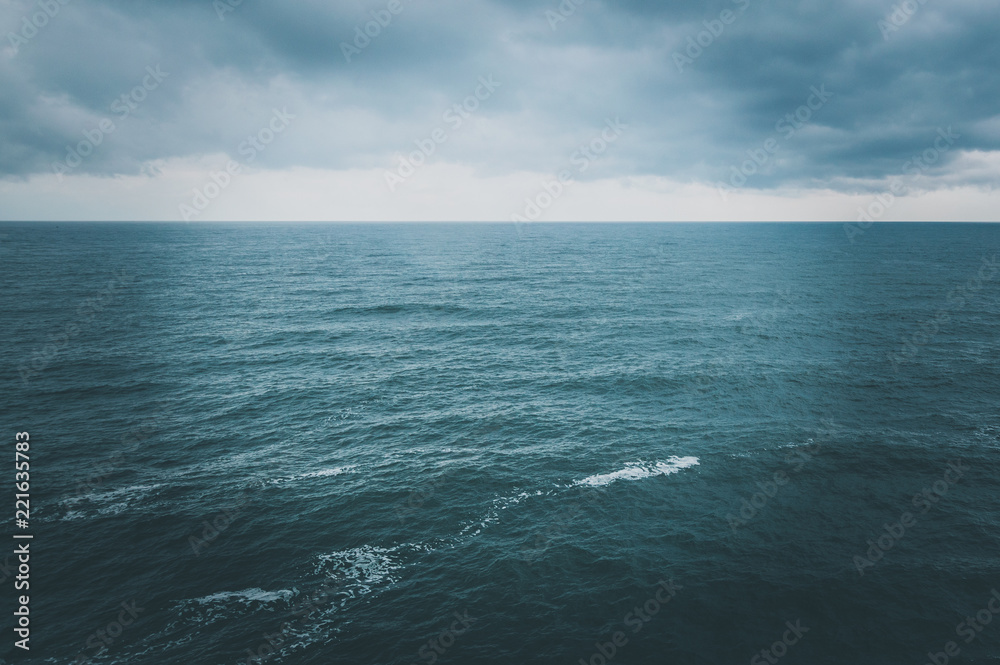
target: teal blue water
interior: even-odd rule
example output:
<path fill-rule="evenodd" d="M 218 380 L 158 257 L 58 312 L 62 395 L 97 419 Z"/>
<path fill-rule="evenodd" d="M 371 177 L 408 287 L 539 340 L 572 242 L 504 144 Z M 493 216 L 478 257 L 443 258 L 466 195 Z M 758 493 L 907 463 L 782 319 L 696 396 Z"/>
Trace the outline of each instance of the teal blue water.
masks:
<path fill-rule="evenodd" d="M 1000 594 L 1000 422 L 998 225 L 875 225 L 851 241 L 841 225 L 293 225 L 5 224 L 0 227 L 2 347 L 0 422 L 13 461 L 14 432 L 31 434 L 31 651 L 14 648 L 12 557 L 0 569 L 7 618 L 0 653 L 8 662 L 182 665 L 486 663 L 867 664 L 1000 661 Z M 10 534 L 14 533 L 13 465 L 7 478 Z"/>

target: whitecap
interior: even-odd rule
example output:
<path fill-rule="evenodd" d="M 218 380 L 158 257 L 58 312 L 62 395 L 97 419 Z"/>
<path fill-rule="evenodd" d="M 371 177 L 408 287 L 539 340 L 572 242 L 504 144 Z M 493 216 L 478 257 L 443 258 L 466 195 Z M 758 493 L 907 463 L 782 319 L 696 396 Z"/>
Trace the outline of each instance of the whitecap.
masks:
<path fill-rule="evenodd" d="M 251 588 L 238 591 L 223 591 L 197 598 L 180 601 L 173 605 L 179 619 L 187 625 L 197 624 L 206 625 L 221 620 L 244 616 L 260 611 L 275 611 L 280 605 L 288 604 L 298 591 L 294 589 L 288 589 L 269 591 L 259 588 Z"/>
<path fill-rule="evenodd" d="M 406 551 L 429 551 L 434 548 L 426 545 L 405 544 L 387 548 L 368 545 L 325 554 L 319 556 L 315 572 L 331 578 L 353 581 L 363 588 L 362 593 L 369 591 L 371 586 L 397 581 L 396 572 L 405 567 L 401 555 Z"/>
<path fill-rule="evenodd" d="M 300 475 L 298 478 L 303 478 L 324 477 L 341 475 L 345 473 L 350 473 L 357 467 L 351 466 L 343 466 L 345 467 L 340 467 L 318 470 L 320 471 L 311 472 Z"/>
<path fill-rule="evenodd" d="M 517 505 L 524 499 L 535 496 L 541 496 L 545 493 L 540 490 L 533 492 L 524 492 L 514 495 L 499 497 L 494 499 L 490 508 L 487 512 L 481 519 L 473 521 L 462 527 L 459 536 L 476 536 L 480 534 L 483 529 L 495 523 L 499 522 L 499 511 L 504 510 L 511 506 Z"/>
<path fill-rule="evenodd" d="M 596 487 L 608 485 L 619 480 L 637 480 L 655 476 L 672 474 L 699 464 L 699 459 L 695 457 L 681 457 L 673 456 L 664 462 L 648 463 L 641 461 L 627 464 L 626 468 L 609 473 L 593 475 L 573 483 L 576 486 L 583 485 Z"/>
<path fill-rule="evenodd" d="M 137 503 L 142 501 L 162 487 L 162 484 L 151 484 L 129 486 L 113 490 L 96 491 L 67 498 L 59 502 L 59 506 L 65 511 L 61 519 L 65 521 L 94 517 L 95 515 L 112 516 L 120 514 L 130 509 Z"/>
<path fill-rule="evenodd" d="M 317 470 L 304 473 L 293 476 L 272 479 L 271 484 L 284 484 L 314 478 L 333 477 L 354 472 L 356 468 L 353 464 L 347 466 L 335 467 Z"/>
<path fill-rule="evenodd" d="M 247 603 L 255 602 L 266 604 L 289 599 L 296 593 L 292 590 L 266 591 L 260 588 L 251 588 L 246 590 L 231 592 L 219 592 L 191 601 L 201 604 L 207 604 L 223 602 L 237 601 Z"/>

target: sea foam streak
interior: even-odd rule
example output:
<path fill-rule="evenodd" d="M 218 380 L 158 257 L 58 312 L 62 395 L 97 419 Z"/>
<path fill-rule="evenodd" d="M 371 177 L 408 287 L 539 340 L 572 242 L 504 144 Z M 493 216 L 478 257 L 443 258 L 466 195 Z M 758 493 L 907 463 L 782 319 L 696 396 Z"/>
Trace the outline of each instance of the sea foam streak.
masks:
<path fill-rule="evenodd" d="M 202 604 L 207 604 L 233 601 L 247 603 L 255 602 L 265 604 L 283 600 L 287 601 L 295 594 L 295 590 L 266 591 L 259 588 L 252 588 L 241 591 L 231 592 L 219 592 L 200 598 L 195 599 L 191 602 Z"/>
<path fill-rule="evenodd" d="M 636 480 L 655 476 L 672 474 L 699 464 L 699 459 L 695 457 L 682 457 L 672 456 L 668 461 L 649 464 L 645 462 L 637 462 L 628 464 L 625 469 L 605 474 L 594 475 L 572 483 L 576 485 L 599 486 L 606 486 L 618 480 Z"/>
<path fill-rule="evenodd" d="M 143 501 L 164 485 L 158 483 L 146 485 L 134 485 L 112 490 L 97 492 L 92 492 L 62 500 L 58 504 L 66 511 L 61 518 L 64 521 L 86 518 L 91 518 L 97 515 L 117 515 L 130 509 L 137 503 Z"/>
<path fill-rule="evenodd" d="M 348 473 L 353 473 L 357 467 L 352 465 L 329 468 L 304 473 L 294 476 L 276 478 L 271 480 L 271 484 L 282 484 L 300 481 L 307 479 L 328 477 L 337 476 Z"/>
<path fill-rule="evenodd" d="M 226 591 L 218 592 L 202 597 L 177 602 L 174 608 L 179 619 L 186 625 L 196 624 L 207 625 L 221 620 L 245 616 L 264 610 L 272 611 L 276 606 L 287 605 L 298 592 L 294 589 L 288 589 L 269 591 L 259 588 L 252 588 L 239 591 Z"/>

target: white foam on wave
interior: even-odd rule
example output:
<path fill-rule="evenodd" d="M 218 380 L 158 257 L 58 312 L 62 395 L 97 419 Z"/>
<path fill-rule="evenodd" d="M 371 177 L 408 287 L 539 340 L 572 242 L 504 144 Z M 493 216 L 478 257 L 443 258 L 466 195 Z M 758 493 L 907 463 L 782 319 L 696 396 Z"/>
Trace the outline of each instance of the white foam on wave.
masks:
<path fill-rule="evenodd" d="M 428 545 L 404 544 L 387 548 L 367 545 L 326 554 L 319 556 L 315 572 L 327 577 L 354 583 L 361 594 L 369 592 L 372 586 L 393 582 L 397 580 L 396 572 L 405 567 L 402 557 L 403 553 L 430 551 L 434 549 Z"/>
<path fill-rule="evenodd" d="M 663 462 L 648 463 L 641 461 L 627 464 L 626 468 L 609 473 L 593 475 L 573 483 L 574 487 L 583 485 L 596 487 L 608 485 L 619 480 L 638 480 L 655 476 L 672 474 L 699 464 L 699 457 L 680 457 L 674 456 Z"/>
<path fill-rule="evenodd" d="M 976 436 L 989 439 L 1000 440 L 1000 427 L 993 425 L 986 425 L 979 428 L 976 433 Z"/>
<path fill-rule="evenodd" d="M 241 618 L 263 611 L 272 612 L 289 605 L 294 597 L 299 593 L 297 589 L 286 589 L 270 591 L 255 587 L 237 591 L 222 591 L 201 597 L 177 601 L 172 606 L 175 616 L 150 644 L 148 648 L 153 648 L 161 637 L 176 636 L 178 632 L 192 632 L 196 627 L 202 628 L 220 621 Z M 169 644 L 160 648 L 171 648 Z"/>
<path fill-rule="evenodd" d="M 129 486 L 113 490 L 95 491 L 65 499 L 59 502 L 60 507 L 66 510 L 60 520 L 67 521 L 94 517 L 98 515 L 107 516 L 113 516 L 125 512 L 163 486 L 162 484 L 151 484 Z"/>
<path fill-rule="evenodd" d="M 511 506 L 517 505 L 524 499 L 535 496 L 541 496 L 545 493 L 540 490 L 533 492 L 522 492 L 515 495 L 499 497 L 493 500 L 490 508 L 482 519 L 472 521 L 461 528 L 459 537 L 480 535 L 483 529 L 499 521 L 499 511 L 504 510 Z"/>
<path fill-rule="evenodd" d="M 284 484 L 308 479 L 317 478 L 332 477 L 354 472 L 357 467 L 353 465 L 346 465 L 348 466 L 335 467 L 313 471 L 287 477 L 272 479 L 271 484 Z"/>
<path fill-rule="evenodd" d="M 378 592 L 399 579 L 399 572 L 407 566 L 407 555 L 416 552 L 432 551 L 432 546 L 408 543 L 390 547 L 366 545 L 316 556 L 314 573 L 320 576 L 323 583 L 322 588 L 317 588 L 318 581 L 310 580 L 303 589 L 311 608 L 306 618 L 290 620 L 283 634 L 284 643 L 274 651 L 275 662 L 284 662 L 294 654 L 318 643 L 328 643 L 350 621 L 343 616 L 345 610 L 365 596 Z M 271 609 L 266 603 L 288 602 L 291 592 L 287 591 L 267 592 L 260 589 L 251 589 L 240 592 L 222 592 L 199 600 L 209 605 L 222 603 L 231 607 L 233 597 L 242 600 L 254 610 Z"/>
<path fill-rule="evenodd" d="M 331 468 L 303 474 L 298 477 L 303 478 L 324 477 L 341 475 L 345 473 L 350 473 L 357 467 L 351 466 Z"/>
<path fill-rule="evenodd" d="M 204 605 L 206 604 L 231 602 L 234 601 L 246 603 L 256 602 L 257 603 L 267 604 L 289 599 L 296 593 L 292 590 L 266 591 L 259 588 L 246 589 L 246 590 L 231 592 L 220 592 L 200 598 L 194 599 L 192 602 Z"/>
<path fill-rule="evenodd" d="M 494 501 L 495 506 L 502 510 L 519 503 L 525 498 L 532 496 L 540 496 L 544 494 L 540 489 L 534 492 L 523 492 L 517 495 L 509 497 L 502 497 Z"/>

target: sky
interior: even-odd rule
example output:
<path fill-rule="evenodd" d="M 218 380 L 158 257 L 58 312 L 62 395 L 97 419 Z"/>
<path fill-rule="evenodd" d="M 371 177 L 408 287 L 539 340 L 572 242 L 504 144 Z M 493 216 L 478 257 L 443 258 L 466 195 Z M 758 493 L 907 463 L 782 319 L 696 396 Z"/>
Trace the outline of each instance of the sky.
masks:
<path fill-rule="evenodd" d="M 1000 5 L 993 0 L 740 0 L 651 2 L 639 0 L 291 0 L 279 3 L 247 0 L 0 0 L 0 220 L 267 221 L 847 221 L 997 221 L 1000 205 Z"/>

